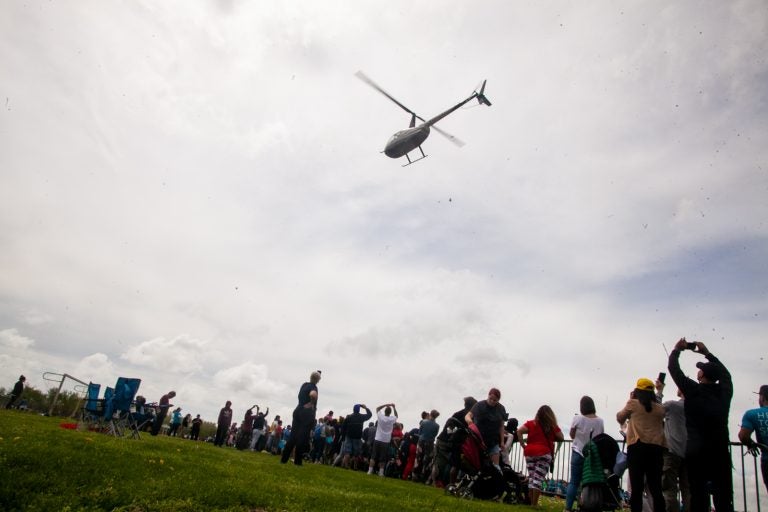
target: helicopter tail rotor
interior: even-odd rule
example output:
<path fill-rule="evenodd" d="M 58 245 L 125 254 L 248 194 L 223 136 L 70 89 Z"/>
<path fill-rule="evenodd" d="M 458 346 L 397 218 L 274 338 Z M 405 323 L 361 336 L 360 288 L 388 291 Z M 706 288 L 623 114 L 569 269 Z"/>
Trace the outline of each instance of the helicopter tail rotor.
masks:
<path fill-rule="evenodd" d="M 488 106 L 492 105 L 490 101 L 485 97 L 484 92 L 487 80 L 484 80 L 479 92 L 478 92 L 476 97 L 477 97 L 479 104 L 484 104 Z"/>

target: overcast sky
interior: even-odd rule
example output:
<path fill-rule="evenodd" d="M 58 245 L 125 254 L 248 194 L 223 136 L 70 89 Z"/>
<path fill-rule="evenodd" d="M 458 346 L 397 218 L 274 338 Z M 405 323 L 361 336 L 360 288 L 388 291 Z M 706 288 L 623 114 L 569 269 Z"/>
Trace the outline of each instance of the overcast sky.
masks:
<path fill-rule="evenodd" d="M 510 414 L 526 421 L 542 403 L 550 404 L 566 428 L 583 394 L 592 395 L 612 434 L 619 430 L 613 419 L 639 377 L 655 378 L 678 337 L 703 341 L 732 371 L 736 387 L 730 422 L 733 440 L 744 409 L 756 406 L 755 389 L 767 382 L 768 270 L 768 7 L 765 1 L 603 2 L 371 2 L 124 2 L 0 2 L 0 385 L 10 388 L 21 372 L 37 388 L 48 389 L 43 372 L 64 373 L 110 386 L 118 376 L 142 378 L 140 393 L 153 402 L 173 388 L 184 411 L 213 420 L 225 400 L 233 401 L 237 422 L 254 402 L 289 418 L 299 385 L 321 368 L 319 412 L 349 413 L 353 404 L 395 402 L 406 429 L 417 425 L 420 411 L 436 408 L 446 417 L 461 408 L 464 395 L 484 398 L 489 387 L 498 386 Z M 484 78 L 492 107 L 466 105 L 438 125 L 467 143 L 460 149 L 434 132 L 422 146 L 428 158 L 407 167 L 381 153 L 389 136 L 408 125 L 408 115 L 353 75 L 361 69 L 405 105 L 427 119 L 468 97 Z M 699 357 L 686 352 L 682 367 L 692 376 Z"/>

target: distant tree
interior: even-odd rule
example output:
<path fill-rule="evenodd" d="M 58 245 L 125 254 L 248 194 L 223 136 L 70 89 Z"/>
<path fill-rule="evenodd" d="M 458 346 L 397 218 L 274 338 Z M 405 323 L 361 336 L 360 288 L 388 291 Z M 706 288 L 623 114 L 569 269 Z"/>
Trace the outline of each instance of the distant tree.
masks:
<path fill-rule="evenodd" d="M 201 426 L 200 435 L 200 440 L 204 440 L 210 437 L 214 437 L 216 433 L 217 427 L 215 422 L 204 421 Z"/>
<path fill-rule="evenodd" d="M 26 386 L 21 398 L 15 405 L 24 404 L 28 411 L 40 414 L 47 414 L 50 408 L 53 399 L 57 390 L 53 388 L 44 393 L 32 386 Z M 53 416 L 69 417 L 76 413 L 81 399 L 77 393 L 65 390 L 60 393 L 55 406 L 52 412 Z M 5 403 L 6 395 L 10 394 L 10 390 L 0 386 L 0 396 L 4 397 L 2 403 Z"/>
<path fill-rule="evenodd" d="M 81 396 L 75 392 L 63 390 L 59 395 L 51 413 L 52 416 L 70 417 L 77 414 L 81 400 Z M 44 412 L 47 413 L 56 394 L 56 389 L 53 388 L 48 390 L 46 398 L 46 407 Z"/>
<path fill-rule="evenodd" d="M 38 390 L 31 386 L 26 386 L 21 397 L 13 406 L 20 407 L 23 403 L 29 411 L 40 413 L 48 409 L 45 409 L 45 396 Z M 0 388 L 0 395 L 4 396 L 3 404 L 4 404 L 10 392 L 10 389 Z"/>

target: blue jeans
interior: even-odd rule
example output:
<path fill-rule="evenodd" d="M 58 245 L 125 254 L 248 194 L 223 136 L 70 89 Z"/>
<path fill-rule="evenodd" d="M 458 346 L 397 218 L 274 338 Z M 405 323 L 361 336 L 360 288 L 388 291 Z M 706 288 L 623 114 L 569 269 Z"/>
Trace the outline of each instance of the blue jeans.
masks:
<path fill-rule="evenodd" d="M 570 467 L 571 469 L 570 479 L 568 485 L 566 493 L 566 510 L 573 510 L 573 506 L 582 478 L 582 474 L 584 462 L 584 457 L 576 451 L 572 451 Z"/>

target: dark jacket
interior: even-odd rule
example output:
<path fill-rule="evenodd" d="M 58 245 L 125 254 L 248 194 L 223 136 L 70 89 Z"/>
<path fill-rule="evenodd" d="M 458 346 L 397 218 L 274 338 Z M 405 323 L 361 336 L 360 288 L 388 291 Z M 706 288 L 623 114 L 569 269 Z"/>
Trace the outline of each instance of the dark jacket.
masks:
<path fill-rule="evenodd" d="M 351 439 L 362 439 L 363 433 L 363 427 L 366 421 L 372 417 L 372 414 L 370 410 L 366 410 L 366 414 L 362 414 L 358 412 L 347 416 L 343 422 L 346 438 Z"/>
<path fill-rule="evenodd" d="M 218 423 L 219 427 L 224 425 L 228 427 L 231 423 L 232 419 L 232 409 L 228 407 L 223 407 L 220 411 L 218 418 Z"/>
<path fill-rule="evenodd" d="M 679 361 L 680 351 L 673 350 L 669 356 L 668 369 L 675 383 L 684 395 L 684 407 L 686 422 L 687 438 L 686 455 L 692 455 L 717 446 L 721 447 L 728 446 L 729 438 L 728 419 L 731 400 L 733 395 L 733 385 L 731 375 L 724 365 L 711 353 L 704 355 L 708 360 L 716 365 L 719 373 L 719 379 L 717 383 L 700 383 L 686 376 L 680 368 Z"/>

